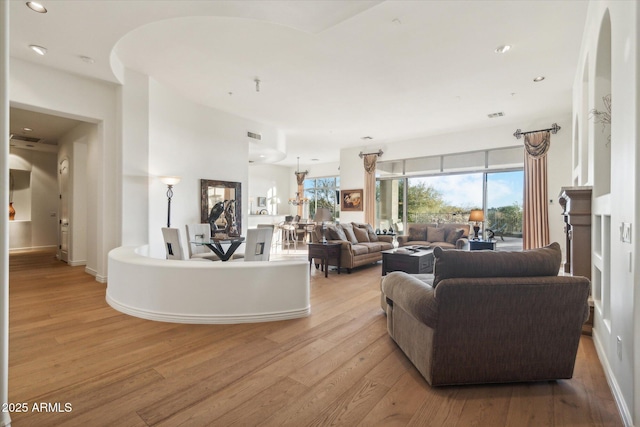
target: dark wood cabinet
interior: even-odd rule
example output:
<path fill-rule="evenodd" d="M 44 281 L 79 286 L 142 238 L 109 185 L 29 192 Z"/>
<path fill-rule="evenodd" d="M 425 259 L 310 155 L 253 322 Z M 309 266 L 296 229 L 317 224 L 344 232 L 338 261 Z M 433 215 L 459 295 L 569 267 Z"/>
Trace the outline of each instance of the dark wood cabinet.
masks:
<path fill-rule="evenodd" d="M 564 271 L 574 276 L 583 276 L 591 279 L 591 260 L 592 244 L 591 246 L 592 191 L 591 187 L 562 187 L 559 197 L 559 202 L 563 209 L 563 217 L 565 224 L 566 253 L 565 266 Z"/>

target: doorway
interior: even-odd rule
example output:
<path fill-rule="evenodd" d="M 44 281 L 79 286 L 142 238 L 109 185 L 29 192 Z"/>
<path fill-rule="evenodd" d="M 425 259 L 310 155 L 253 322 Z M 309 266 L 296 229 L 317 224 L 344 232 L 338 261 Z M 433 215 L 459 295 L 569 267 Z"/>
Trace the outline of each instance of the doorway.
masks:
<path fill-rule="evenodd" d="M 58 173 L 59 195 L 59 235 L 58 256 L 60 260 L 68 263 L 69 257 L 69 233 L 70 213 L 69 204 L 69 160 L 65 157 L 59 164 Z"/>

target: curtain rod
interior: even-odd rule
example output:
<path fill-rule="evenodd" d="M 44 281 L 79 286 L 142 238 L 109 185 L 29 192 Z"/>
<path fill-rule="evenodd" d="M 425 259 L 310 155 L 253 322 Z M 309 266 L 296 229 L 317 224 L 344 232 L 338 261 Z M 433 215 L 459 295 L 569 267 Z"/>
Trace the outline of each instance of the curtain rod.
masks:
<path fill-rule="evenodd" d="M 552 134 L 555 134 L 562 128 L 556 124 L 558 123 L 552 123 L 551 128 L 532 131 L 522 132 L 521 129 L 517 129 L 515 133 L 513 134 L 518 140 L 523 135 L 537 132 L 546 131 L 551 131 Z"/>
<path fill-rule="evenodd" d="M 362 150 L 359 154 L 359 157 L 362 158 L 366 155 L 373 154 L 377 154 L 378 156 L 382 156 L 383 152 L 381 149 L 377 152 L 367 153 L 363 153 Z"/>

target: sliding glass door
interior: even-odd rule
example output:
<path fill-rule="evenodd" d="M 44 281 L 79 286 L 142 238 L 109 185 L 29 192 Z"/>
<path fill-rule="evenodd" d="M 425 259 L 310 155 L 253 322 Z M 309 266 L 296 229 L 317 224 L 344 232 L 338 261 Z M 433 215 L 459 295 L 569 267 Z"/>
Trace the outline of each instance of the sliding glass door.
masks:
<path fill-rule="evenodd" d="M 523 170 L 519 169 L 507 171 L 447 174 L 417 177 L 404 177 L 381 179 L 377 181 L 377 216 L 376 227 L 382 230 L 392 228 L 402 234 L 406 223 L 467 223 L 470 210 L 481 209 L 485 214 L 482 230 L 490 229 L 494 232 L 500 248 L 510 250 L 522 249 Z"/>
<path fill-rule="evenodd" d="M 486 173 L 486 206 L 485 227 L 492 230 L 496 234 L 495 238 L 500 242 L 508 242 L 515 247 L 512 249 L 522 249 L 522 226 L 524 175 L 522 170 L 517 170 L 513 171 Z"/>

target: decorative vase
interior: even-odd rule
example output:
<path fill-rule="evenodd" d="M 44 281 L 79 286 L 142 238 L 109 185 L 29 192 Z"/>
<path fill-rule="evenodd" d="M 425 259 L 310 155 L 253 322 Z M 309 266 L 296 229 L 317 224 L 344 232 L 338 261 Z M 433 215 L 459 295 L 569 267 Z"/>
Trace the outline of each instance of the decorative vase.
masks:
<path fill-rule="evenodd" d="M 10 202 L 9 205 L 9 220 L 14 220 L 15 218 L 15 214 L 16 212 L 13 206 L 13 202 Z"/>

